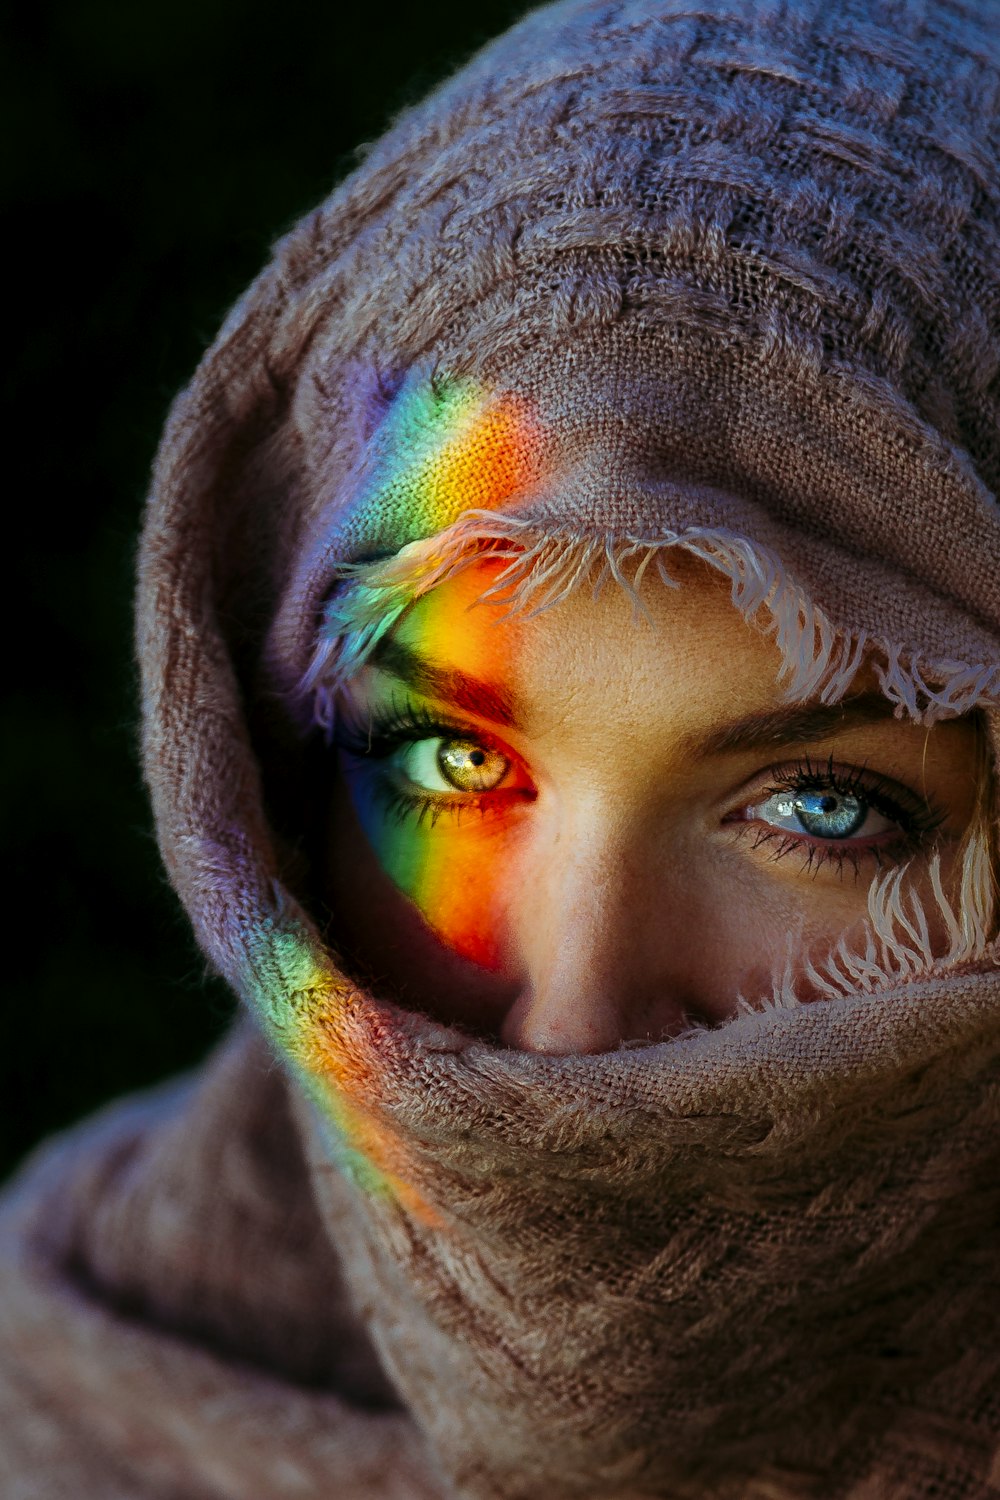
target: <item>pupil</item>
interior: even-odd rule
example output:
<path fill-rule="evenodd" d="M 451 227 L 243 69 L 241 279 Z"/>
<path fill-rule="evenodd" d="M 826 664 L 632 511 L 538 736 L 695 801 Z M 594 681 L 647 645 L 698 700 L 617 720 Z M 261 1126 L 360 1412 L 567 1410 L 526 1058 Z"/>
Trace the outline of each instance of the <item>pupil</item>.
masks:
<path fill-rule="evenodd" d="M 473 742 L 456 739 L 442 739 L 437 752 L 438 767 L 446 780 L 458 790 L 481 792 L 490 790 L 502 780 L 506 773 L 509 764 L 504 757 Z"/>
<path fill-rule="evenodd" d="M 868 807 L 864 800 L 858 796 L 829 793 L 807 792 L 799 795 L 795 800 L 794 810 L 800 824 L 807 833 L 820 838 L 837 839 L 849 837 L 860 829 L 867 817 Z"/>

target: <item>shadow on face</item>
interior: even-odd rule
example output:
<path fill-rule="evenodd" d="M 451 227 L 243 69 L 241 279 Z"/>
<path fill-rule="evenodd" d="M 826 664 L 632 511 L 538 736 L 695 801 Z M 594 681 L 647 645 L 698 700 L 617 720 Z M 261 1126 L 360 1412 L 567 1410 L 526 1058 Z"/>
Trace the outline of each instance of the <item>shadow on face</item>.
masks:
<path fill-rule="evenodd" d="M 972 715 L 926 727 L 895 718 L 871 671 L 862 671 L 842 703 L 788 702 L 778 681 L 779 650 L 733 609 L 726 581 L 690 557 L 670 560 L 679 588 L 644 579 L 641 616 L 620 589 L 583 589 L 533 618 L 480 598 L 500 566 L 484 558 L 414 603 L 342 695 L 330 767 L 322 894 L 331 912 L 331 936 L 360 977 L 388 998 L 519 1048 L 555 1053 L 597 1052 L 674 1035 L 691 1024 L 718 1025 L 771 993 L 775 974 L 797 966 L 800 999 L 813 999 L 804 959 L 864 938 L 872 880 L 904 865 L 915 897 L 933 911 L 932 859 L 949 881 L 976 808 L 978 721 Z M 932 915 L 928 932 L 936 954 L 947 948 L 947 927 Z"/>

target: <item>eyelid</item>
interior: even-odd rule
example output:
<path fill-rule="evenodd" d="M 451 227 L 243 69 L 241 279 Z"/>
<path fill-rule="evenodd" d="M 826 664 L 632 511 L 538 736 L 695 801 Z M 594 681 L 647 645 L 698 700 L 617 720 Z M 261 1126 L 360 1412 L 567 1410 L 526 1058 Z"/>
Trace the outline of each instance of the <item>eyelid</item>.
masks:
<path fill-rule="evenodd" d="M 393 697 L 392 707 L 368 704 L 368 726 L 356 722 L 356 708 L 352 704 L 350 714 L 337 714 L 334 723 L 333 743 L 340 750 L 360 763 L 375 763 L 385 766 L 378 774 L 387 782 L 396 781 L 395 793 L 401 798 L 410 796 L 440 809 L 467 806 L 475 802 L 483 805 L 516 795 L 519 799 L 536 790 L 522 759 L 513 748 L 491 731 L 440 715 L 436 710 L 407 696 L 402 702 Z M 401 748 L 436 738 L 470 740 L 502 755 L 509 763 L 510 769 L 499 786 L 481 792 L 429 790 L 410 780 L 401 768 L 389 768 L 387 761 Z"/>
<path fill-rule="evenodd" d="M 836 761 L 831 754 L 825 761 L 817 762 L 807 755 L 796 762 L 777 764 L 757 773 L 744 784 L 729 804 L 723 823 L 754 822 L 735 816 L 782 792 L 806 786 L 825 786 L 842 793 L 860 795 L 876 810 L 895 821 L 903 833 L 918 837 L 929 837 L 946 819 L 947 814 L 929 796 L 920 794 L 912 787 L 866 765 Z"/>
<path fill-rule="evenodd" d="M 458 715 L 437 707 L 431 699 L 407 689 L 402 694 L 392 693 L 387 704 L 376 695 L 360 703 L 354 702 L 346 693 L 340 701 L 334 722 L 333 741 L 344 749 L 343 739 L 349 735 L 356 745 L 369 739 L 392 738 L 401 743 L 439 735 L 447 737 L 474 739 L 515 759 L 520 759 L 514 747 L 498 734 L 494 726 L 481 724 L 472 716 Z"/>
<path fill-rule="evenodd" d="M 471 739 L 507 754 L 507 747 L 494 736 L 473 726 L 409 705 L 405 712 L 382 713 L 376 708 L 369 707 L 366 719 L 354 712 L 337 714 L 332 737 L 335 746 L 366 758 L 382 758 L 402 745 L 435 738 Z"/>
<path fill-rule="evenodd" d="M 896 793 L 916 803 L 925 801 L 913 789 L 881 772 L 871 769 L 866 762 L 839 761 L 832 754 L 820 760 L 807 755 L 777 762 L 755 772 L 725 799 L 733 810 L 765 800 L 768 796 L 787 789 L 796 783 L 849 785 L 870 792 Z"/>

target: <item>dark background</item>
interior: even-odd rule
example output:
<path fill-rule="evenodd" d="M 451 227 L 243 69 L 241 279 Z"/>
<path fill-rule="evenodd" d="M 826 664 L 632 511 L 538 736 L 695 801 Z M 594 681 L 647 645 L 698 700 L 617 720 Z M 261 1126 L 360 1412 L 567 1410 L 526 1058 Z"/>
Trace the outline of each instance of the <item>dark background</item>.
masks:
<path fill-rule="evenodd" d="M 354 149 L 529 6 L 509 0 L 362 7 L 247 0 L 50 0 L 28 8 L 0 51 L 0 137 L 5 145 L 4 429 L 7 649 L 2 722 L 5 949 L 0 1175 L 36 1140 L 117 1094 L 194 1063 L 226 1028 L 233 1004 L 221 983 L 209 978 L 162 873 L 138 770 L 130 605 L 136 535 L 149 467 L 164 414 L 232 302 L 262 265 L 270 242 L 351 170 Z"/>

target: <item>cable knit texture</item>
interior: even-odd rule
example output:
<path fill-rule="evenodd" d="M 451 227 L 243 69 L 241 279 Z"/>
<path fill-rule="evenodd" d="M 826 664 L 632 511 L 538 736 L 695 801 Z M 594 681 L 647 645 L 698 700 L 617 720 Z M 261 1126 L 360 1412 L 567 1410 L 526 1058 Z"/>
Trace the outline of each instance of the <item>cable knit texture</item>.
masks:
<path fill-rule="evenodd" d="M 206 954 L 244 999 L 249 1017 L 202 1078 L 120 1107 L 44 1150 L 4 1201 L 5 1497 L 463 1497 L 472 1500 L 983 1500 L 1000 1495 L 1000 1088 L 1000 985 L 996 949 L 921 970 L 917 954 L 810 1006 L 762 1009 L 671 1042 L 596 1056 L 554 1058 L 507 1051 L 386 1003 L 344 973 L 313 911 L 308 829 L 327 764 L 314 721 L 319 667 L 341 651 L 337 587 L 357 562 L 386 564 L 366 630 L 478 548 L 507 549 L 518 588 L 565 592 L 626 555 L 668 562 L 673 546 L 695 551 L 732 578 L 734 603 L 782 647 L 791 693 L 841 696 L 866 660 L 901 711 L 926 720 L 979 706 L 999 748 L 1000 656 L 1000 62 L 993 0 L 625 0 L 538 9 L 393 126 L 340 188 L 280 242 L 173 408 L 157 464 L 143 538 L 138 609 L 146 768 L 165 862 Z"/>

